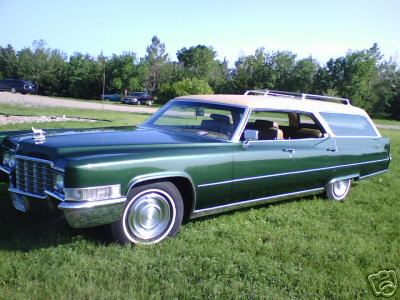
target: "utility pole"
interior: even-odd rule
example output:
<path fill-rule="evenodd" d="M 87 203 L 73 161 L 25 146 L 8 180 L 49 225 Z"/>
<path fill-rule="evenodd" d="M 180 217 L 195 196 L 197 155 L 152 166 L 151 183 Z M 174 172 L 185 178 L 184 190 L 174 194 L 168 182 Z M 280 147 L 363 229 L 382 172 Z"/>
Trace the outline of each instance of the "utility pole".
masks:
<path fill-rule="evenodd" d="M 101 53 L 103 60 L 103 80 L 102 95 L 102 110 L 104 110 L 104 101 L 105 95 L 104 97 L 105 91 L 105 57 L 103 56 L 103 52 L 101 52 Z"/>
<path fill-rule="evenodd" d="M 102 96 L 102 100 L 104 100 L 105 88 L 105 59 L 103 56 L 103 83 Z"/>

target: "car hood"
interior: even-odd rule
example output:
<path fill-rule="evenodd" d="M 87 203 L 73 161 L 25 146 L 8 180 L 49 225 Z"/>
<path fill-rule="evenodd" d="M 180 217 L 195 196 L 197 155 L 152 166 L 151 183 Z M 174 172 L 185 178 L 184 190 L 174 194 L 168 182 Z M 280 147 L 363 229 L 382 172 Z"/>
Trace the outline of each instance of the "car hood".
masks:
<path fill-rule="evenodd" d="M 44 143 L 40 144 L 35 143 L 32 132 L 20 132 L 15 135 L 9 136 L 4 139 L 3 144 L 7 148 L 16 148 L 16 154 L 55 161 L 60 158 L 75 157 L 82 157 L 103 155 L 122 155 L 136 152 L 140 149 L 159 147 L 169 147 L 180 144 L 191 144 L 213 142 L 217 140 L 206 137 L 153 128 L 137 127 L 117 127 L 113 128 L 106 128 L 79 130 L 80 129 L 62 130 L 46 130 L 45 135 L 46 139 Z"/>

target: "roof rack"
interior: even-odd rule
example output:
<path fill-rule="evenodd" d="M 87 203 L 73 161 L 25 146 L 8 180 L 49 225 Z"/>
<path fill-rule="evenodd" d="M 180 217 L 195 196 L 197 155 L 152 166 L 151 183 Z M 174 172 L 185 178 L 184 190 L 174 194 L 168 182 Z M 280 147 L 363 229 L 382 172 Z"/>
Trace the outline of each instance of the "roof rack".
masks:
<path fill-rule="evenodd" d="M 267 90 L 248 90 L 243 94 L 246 95 L 259 95 L 263 96 L 267 95 L 276 96 L 281 96 L 299 99 L 302 100 L 306 100 L 304 99 L 311 100 L 326 101 L 340 103 L 346 105 L 350 105 L 350 103 L 349 99 L 329 96 L 318 95 L 302 93 L 290 92 L 285 91 Z"/>

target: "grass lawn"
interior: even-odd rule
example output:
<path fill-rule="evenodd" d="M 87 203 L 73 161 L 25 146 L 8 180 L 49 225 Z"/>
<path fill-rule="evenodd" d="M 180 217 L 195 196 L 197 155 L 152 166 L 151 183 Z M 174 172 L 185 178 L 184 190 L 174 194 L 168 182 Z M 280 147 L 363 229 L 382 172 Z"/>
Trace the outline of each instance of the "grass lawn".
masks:
<path fill-rule="evenodd" d="M 376 124 L 389 125 L 393 125 L 400 126 L 400 121 L 396 120 L 382 119 L 373 119 L 373 122 Z"/>
<path fill-rule="evenodd" d="M 83 298 L 118 299 L 201 299 L 205 298 L 330 299 L 375 299 L 367 280 L 368 275 L 383 269 L 395 269 L 400 281 L 400 236 L 399 232 L 400 210 L 400 131 L 392 130 L 382 131 L 383 135 L 391 138 L 393 159 L 389 173 L 354 184 L 347 201 L 342 203 L 330 202 L 321 197 L 312 197 L 262 206 L 256 209 L 243 210 L 190 222 L 182 227 L 177 237 L 154 246 L 123 246 L 114 244 L 106 227 L 83 230 L 75 230 L 68 227 L 62 216 L 47 216 L 18 213 L 12 208 L 5 183 L 0 185 L 0 299 L 79 299 Z M 107 119 L 112 122 L 65 122 L 32 124 L 39 128 L 82 127 L 128 125 L 142 121 L 149 116 L 126 113 L 67 109 L 20 108 L 2 105 L 0 112 L 17 114 L 62 115 Z M 0 127 L 0 130 L 30 128 L 32 123 Z"/>

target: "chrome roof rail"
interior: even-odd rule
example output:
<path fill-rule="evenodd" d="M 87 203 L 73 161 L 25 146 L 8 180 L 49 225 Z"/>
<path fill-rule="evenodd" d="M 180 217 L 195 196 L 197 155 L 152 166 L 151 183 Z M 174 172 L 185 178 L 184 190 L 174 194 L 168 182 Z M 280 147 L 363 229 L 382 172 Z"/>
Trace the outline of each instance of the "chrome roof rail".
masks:
<path fill-rule="evenodd" d="M 268 94 L 269 92 L 269 90 L 245 90 L 247 91 L 243 94 L 246 95 L 261 95 L 263 96 Z"/>
<path fill-rule="evenodd" d="M 248 90 L 243 94 L 246 95 L 259 95 L 264 96 L 268 95 L 275 96 L 280 96 L 287 97 L 304 100 L 305 99 L 309 100 L 326 101 L 340 103 L 346 105 L 350 105 L 350 103 L 349 99 L 337 97 L 320 95 L 308 94 L 304 93 L 290 92 L 285 91 L 267 90 Z"/>

